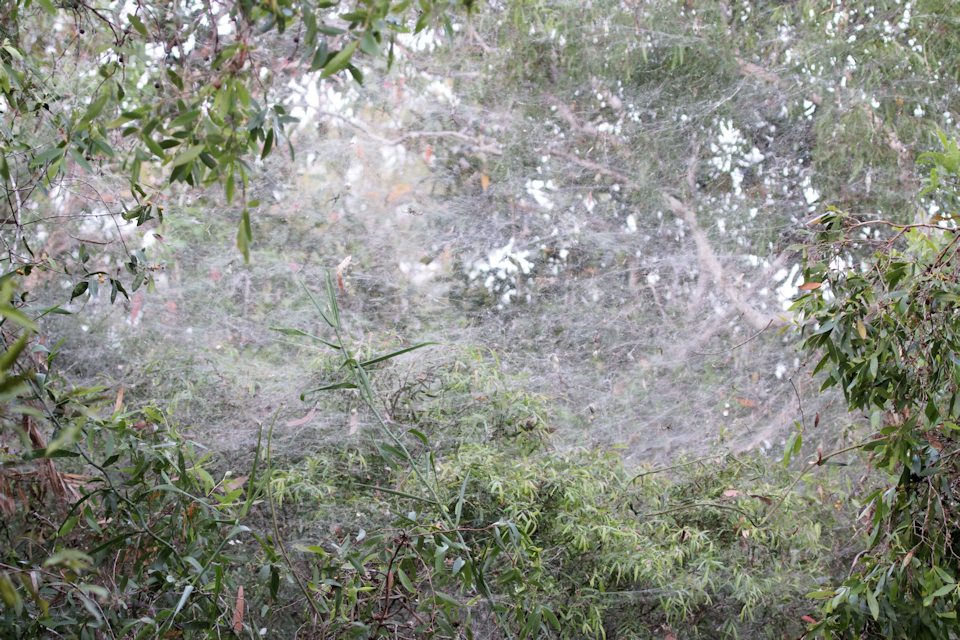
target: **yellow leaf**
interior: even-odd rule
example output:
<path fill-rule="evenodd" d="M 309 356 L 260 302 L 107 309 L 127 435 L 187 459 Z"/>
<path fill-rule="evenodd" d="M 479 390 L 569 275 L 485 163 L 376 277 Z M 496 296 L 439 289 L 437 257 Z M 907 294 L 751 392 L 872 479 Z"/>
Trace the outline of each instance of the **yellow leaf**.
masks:
<path fill-rule="evenodd" d="M 862 320 L 857 320 L 857 331 L 861 338 L 862 339 L 866 339 L 867 335 L 867 331 L 865 326 Z"/>
<path fill-rule="evenodd" d="M 386 199 L 388 204 L 394 204 L 396 203 L 411 192 L 413 188 L 411 184 L 405 183 L 399 183 L 392 188 L 388 194 Z"/>
<path fill-rule="evenodd" d="M 480 176 L 481 185 L 483 192 L 487 192 L 490 184 L 490 179 L 488 175 L 483 172 Z"/>

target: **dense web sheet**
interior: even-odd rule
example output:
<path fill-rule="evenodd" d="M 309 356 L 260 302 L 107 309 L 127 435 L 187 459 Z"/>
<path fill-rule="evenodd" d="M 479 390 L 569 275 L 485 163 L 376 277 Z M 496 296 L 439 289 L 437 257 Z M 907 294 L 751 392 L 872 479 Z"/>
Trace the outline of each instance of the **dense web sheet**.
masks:
<path fill-rule="evenodd" d="M 253 216 L 254 242 L 249 266 L 232 244 L 239 212 L 211 197 L 182 192 L 157 229 L 124 227 L 125 239 L 155 265 L 155 290 L 111 307 L 104 294 L 80 301 L 92 320 L 63 347 L 75 373 L 128 386 L 136 397 L 168 400 L 201 441 L 216 449 L 248 448 L 257 426 L 280 407 L 281 437 L 291 453 L 365 436 L 366 420 L 349 391 L 301 403 L 300 392 L 336 376 L 331 357 L 275 327 L 323 330 L 299 283 L 321 296 L 324 272 L 340 268 L 344 282 L 339 294 L 351 339 L 369 354 L 426 340 L 437 345 L 405 356 L 376 379 L 403 416 L 426 416 L 432 403 L 460 401 L 466 411 L 482 397 L 521 388 L 544 398 L 542 415 L 524 416 L 522 406 L 510 419 L 544 421 L 555 433 L 555 446 L 619 447 L 632 464 L 723 448 L 779 452 L 790 426 L 823 412 L 824 437 L 833 437 L 846 423 L 832 397 L 819 395 L 808 365 L 797 357 L 787 308 L 802 281 L 794 245 L 823 206 L 834 203 L 866 218 L 936 214 L 938 203 L 912 204 L 917 182 L 909 153 L 925 123 L 951 127 L 954 95 L 938 86 L 912 86 L 923 52 L 916 25 L 910 2 L 882 7 L 851 2 L 811 15 L 773 4 L 729 3 L 707 18 L 688 13 L 684 3 L 548 3 L 479 14 L 474 21 L 400 40 L 394 69 L 368 68 L 365 86 L 308 75 L 273 79 L 301 124 L 290 134 L 298 155 L 260 163 L 248 195 L 261 201 Z M 118 239 L 112 216 L 80 222 L 79 238 Z M 440 373 L 459 367 L 474 372 L 474 382 L 438 392 Z M 894 65 L 883 55 L 891 48 L 913 51 Z M 489 438 L 492 425 L 479 425 L 474 436 Z M 941 70 L 925 68 L 932 83 Z"/>

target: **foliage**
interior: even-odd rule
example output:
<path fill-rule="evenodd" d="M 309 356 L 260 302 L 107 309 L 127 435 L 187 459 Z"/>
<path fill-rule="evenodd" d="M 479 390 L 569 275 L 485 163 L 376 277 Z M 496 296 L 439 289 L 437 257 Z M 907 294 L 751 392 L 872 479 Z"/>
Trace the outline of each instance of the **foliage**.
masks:
<path fill-rule="evenodd" d="M 253 500 L 243 481 L 226 477 L 216 482 L 205 469 L 206 459 L 168 423 L 163 413 L 150 407 L 128 413 L 122 409 L 122 395 L 114 400 L 98 388 L 69 388 L 51 369 L 56 363 L 56 354 L 34 351 L 30 358 L 21 355 L 31 323 L 10 306 L 11 279 L 4 282 L 4 337 L 9 346 L 3 358 L 4 400 L 0 504 L 4 517 L 0 563 L 0 635 L 6 638 L 65 637 L 153 637 L 193 630 L 208 638 L 232 628 L 242 632 L 243 616 L 234 624 L 237 590 L 243 586 L 237 572 L 247 559 L 233 547 L 249 530 L 238 522 Z M 10 346 L 14 322 L 20 323 L 25 332 Z M 32 362 L 44 372 L 25 368 Z"/>
<path fill-rule="evenodd" d="M 448 12 L 473 6 L 472 0 L 422 0 L 414 10 L 411 2 L 356 2 L 351 8 L 325 0 L 246 0 L 223 7 L 208 2 L 120 4 L 109 10 L 84 1 L 18 0 L 0 8 L 0 92 L 5 102 L 0 121 L 0 170 L 8 221 L 20 228 L 9 248 L 9 268 L 70 269 L 35 257 L 23 228 L 31 214 L 27 203 L 35 191 L 45 192 L 72 182 L 78 174 L 128 176 L 119 211 L 122 219 L 142 225 L 152 220 L 162 221 L 170 184 L 181 183 L 191 186 L 222 185 L 227 203 L 240 199 L 237 245 L 247 260 L 252 236 L 250 210 L 259 202 L 246 196 L 253 164 L 287 143 L 286 128 L 295 121 L 272 88 L 271 79 L 284 73 L 281 61 L 324 78 L 346 72 L 362 83 L 362 73 L 352 62 L 360 53 L 392 63 L 396 34 L 421 31 L 437 22 L 449 24 Z M 104 268 L 88 268 L 83 254 L 74 268 L 79 276 L 72 298 L 107 284 L 113 300 L 150 282 L 154 269 L 135 251 L 125 258 L 131 279 L 125 282 Z M 277 37 L 288 31 L 297 33 L 285 58 L 276 57 Z"/>
<path fill-rule="evenodd" d="M 863 226 L 833 212 L 822 219 L 833 247 L 811 251 L 807 277 L 821 287 L 800 300 L 810 349 L 825 349 L 826 383 L 842 387 L 853 409 L 875 409 L 878 436 L 866 443 L 895 484 L 866 494 L 870 551 L 855 558 L 853 575 L 835 590 L 851 554 L 844 506 L 853 489 L 837 470 L 813 484 L 804 472 L 793 482 L 764 458 L 724 456 L 633 476 L 613 453 L 553 448 L 550 398 L 524 389 L 529 380 L 457 361 L 425 378 L 391 379 L 390 363 L 423 344 L 379 356 L 380 337 L 354 344 L 338 314 L 345 285 L 327 280 L 327 305 L 316 304 L 324 332 L 280 329 L 290 341 L 305 338 L 335 354 L 307 361 L 297 375 L 331 374 L 314 391 L 338 391 L 338 406 L 361 410 L 380 432 L 374 443 L 346 443 L 297 462 L 273 456 L 274 428 L 267 433 L 267 476 L 215 481 L 207 461 L 152 407 L 128 413 L 102 389 L 73 389 L 46 370 L 57 359 L 33 338 L 37 319 L 60 310 L 31 308 L 31 295 L 13 288 L 42 274 L 69 280 L 70 301 L 118 300 L 154 283 L 162 266 L 142 249 L 127 250 L 121 265 L 90 256 L 96 240 L 38 252 L 30 226 L 57 218 L 62 194 L 80 191 L 107 221 L 154 227 L 186 187 L 222 186 L 241 255 L 249 260 L 261 162 L 286 145 L 294 119 L 282 100 L 287 74 L 362 78 L 357 53 L 392 64 L 396 36 L 441 24 L 470 0 L 340 3 L 320 1 L 117 3 L 109 9 L 81 1 L 19 0 L 0 8 L 0 169 L 7 210 L 3 286 L 3 457 L 0 504 L 10 514 L 0 575 L 3 635 L 209 636 L 225 634 L 333 637 L 656 637 L 680 632 L 701 637 L 800 634 L 808 590 L 828 600 L 818 632 L 943 637 L 957 603 L 953 503 L 954 342 L 937 334 L 952 321 L 954 244 L 938 230 L 903 229 L 873 271 L 849 272 L 832 259 L 860 254 L 838 234 Z M 536 359 L 573 355 L 630 405 L 660 403 L 687 429 L 703 430 L 674 368 L 735 320 L 713 312 L 738 298 L 739 276 L 711 270 L 701 230 L 717 225 L 716 239 L 739 258 L 766 250 L 783 221 L 797 221 L 818 198 L 883 209 L 900 222 L 911 188 L 909 147 L 926 136 L 921 118 L 950 106 L 954 94 L 939 80 L 956 71 L 955 4 L 921 0 L 913 20 L 899 2 L 685 3 L 498 1 L 487 23 L 465 25 L 471 38 L 493 37 L 502 51 L 484 58 L 491 99 L 475 112 L 441 118 L 441 126 L 398 139 L 455 139 L 435 156 L 485 207 L 511 212 L 476 218 L 483 238 L 516 233 L 487 271 L 532 276 L 497 283 L 499 294 L 559 291 L 561 268 L 574 272 L 553 307 L 572 317 L 574 299 L 613 302 L 618 318 L 588 316 L 590 339 L 545 316 L 528 332 Z M 188 394 L 248 421 L 249 409 L 213 376 L 186 392 L 192 355 L 138 371 L 164 400 Z M 291 228 L 301 245 L 274 238 L 275 259 L 294 262 L 351 245 L 336 238 L 312 248 L 315 221 L 303 215 Z M 702 341 L 679 357 L 662 349 L 663 335 L 641 335 L 681 317 L 697 320 Z M 937 166 L 928 197 L 949 205 L 958 163 L 955 145 L 929 159 Z M 248 292 L 236 283 L 209 286 L 232 317 L 246 311 Z M 726 234 L 727 219 L 746 224 L 761 207 L 776 212 L 762 235 Z M 290 289 L 281 284 L 263 296 L 256 320 L 271 326 Z M 663 190 L 687 189 L 691 211 L 664 222 Z M 686 233 L 698 236 L 699 271 L 657 245 L 681 246 Z M 593 242 L 581 239 L 576 207 L 596 208 Z M 713 157 L 695 140 L 720 133 L 735 142 Z M 518 110 L 507 83 L 539 91 Z M 504 300 L 472 279 L 481 308 Z M 255 351 L 241 338 L 227 350 L 238 361 Z M 209 230 L 215 198 L 193 208 Z M 888 91 L 916 75 L 917 91 L 906 97 Z M 507 182 L 519 164 L 528 183 L 522 190 Z M 596 411 L 592 397 L 579 409 L 588 428 Z M 647 389 L 656 376 L 668 381 L 670 395 Z M 823 468 L 843 451 L 814 458 L 812 468 Z M 928 34 L 942 34 L 921 51 L 913 41 Z M 690 306 L 668 302 L 677 291 L 695 299 Z M 788 459 L 810 434 L 799 434 L 788 445 Z M 677 281 L 665 292 L 656 267 Z M 543 129 L 543 144 L 517 133 Z M 287 518 L 283 510 L 311 512 L 312 519 Z M 746 413 L 756 400 L 734 396 Z M 271 343 L 267 358 L 287 357 Z M 711 376 L 726 370 L 705 360 Z"/>
<path fill-rule="evenodd" d="M 880 248 L 864 267 L 850 266 L 849 257 L 858 248 L 849 231 L 868 225 L 890 224 L 871 220 L 859 221 L 834 210 L 820 218 L 819 243 L 808 250 L 806 270 L 807 292 L 797 300 L 796 309 L 801 313 L 805 348 L 821 356 L 817 366 L 826 376 L 823 387 L 840 387 L 851 409 L 870 413 L 873 434 L 859 445 L 869 456 L 869 465 L 884 474 L 884 485 L 862 497 L 862 519 L 870 534 L 847 579 L 835 588 L 816 591 L 813 596 L 824 599 L 823 618 L 813 629 L 823 635 L 835 633 L 845 637 L 887 637 L 946 638 L 956 633 L 960 591 L 960 549 L 955 538 L 959 523 L 956 503 L 960 470 L 957 459 L 960 410 L 960 327 L 957 323 L 958 281 L 958 234 L 949 209 L 941 221 L 891 226 L 892 236 L 879 240 Z M 922 158 L 933 167 L 929 187 L 955 198 L 955 179 L 960 174 L 955 143 L 944 140 L 945 151 L 927 154 Z"/>
<path fill-rule="evenodd" d="M 771 508 L 787 481 L 786 471 L 760 457 L 698 461 L 679 478 L 651 469 L 635 481 L 615 454 L 578 451 L 558 453 L 502 439 L 464 445 L 438 459 L 436 468 L 441 506 L 417 497 L 403 466 L 377 472 L 376 489 L 362 475 L 384 468 L 380 456 L 369 450 L 359 479 L 341 475 L 330 479 L 328 464 L 337 465 L 335 454 L 324 452 L 274 477 L 276 487 L 311 513 L 317 524 L 299 545 L 299 569 L 328 579 L 324 601 L 342 597 L 341 620 L 326 629 L 330 635 L 381 626 L 400 634 L 418 615 L 431 625 L 415 627 L 414 638 L 450 632 L 439 620 L 455 621 L 476 638 L 495 634 L 476 587 L 457 579 L 457 571 L 471 566 L 444 521 L 445 513 L 460 514 L 458 529 L 470 549 L 479 550 L 484 579 L 504 617 L 500 635 L 535 637 L 654 637 L 663 625 L 686 631 L 690 637 L 780 637 L 782 631 L 802 632 L 806 604 L 802 597 L 836 569 L 830 564 L 845 530 L 835 514 L 844 493 L 839 477 L 801 486 L 777 509 Z M 393 607 L 383 608 L 391 562 L 404 570 L 392 583 Z M 437 589 L 457 600 L 459 607 L 449 611 L 437 606 Z M 350 455 L 356 473 L 357 454 Z"/>
<path fill-rule="evenodd" d="M 313 517 L 332 524 L 331 535 L 298 543 L 299 557 L 290 568 L 313 576 L 303 593 L 326 617 L 326 635 L 378 635 L 460 637 L 490 637 L 493 617 L 503 637 L 648 637 L 665 625 L 689 629 L 691 636 L 759 634 L 771 623 L 778 630 L 802 630 L 802 594 L 819 584 L 818 577 L 831 572 L 837 497 L 830 488 L 805 486 L 780 494 L 786 471 L 761 458 L 739 459 L 720 455 L 678 466 L 688 470 L 680 481 L 671 479 L 664 469 L 651 469 L 632 478 L 615 454 L 545 451 L 547 424 L 520 417 L 541 412 L 534 397 L 485 398 L 486 416 L 469 420 L 439 392 L 430 396 L 436 400 L 408 415 L 433 417 L 410 425 L 378 417 L 380 400 L 372 395 L 372 367 L 422 344 L 383 357 L 361 360 L 352 356 L 341 324 L 334 285 L 328 279 L 326 307 L 317 307 L 335 337 L 327 344 L 340 352 L 346 377 L 320 387 L 360 395 L 384 432 L 383 440 L 365 453 L 341 454 L 350 465 L 347 473 L 329 472 L 330 451 L 270 477 L 278 500 L 296 499 L 317 505 Z M 520 431 L 487 429 L 478 440 L 472 423 L 489 423 L 504 412 L 500 400 L 514 407 L 505 411 L 523 426 Z M 445 444 L 442 450 L 433 446 L 432 436 Z M 366 502 L 355 498 L 360 491 L 371 496 Z M 451 386 L 463 393 L 462 381 Z"/>
<path fill-rule="evenodd" d="M 237 246 L 247 258 L 252 235 L 249 209 L 258 204 L 245 196 L 253 165 L 286 141 L 285 128 L 294 121 L 264 80 L 279 72 L 271 34 L 297 31 L 287 63 L 296 59 L 323 78 L 346 72 L 362 82 L 362 74 L 352 61 L 360 53 L 392 63 L 395 34 L 422 30 L 458 7 L 470 9 L 471 0 L 410 3 L 360 2 L 345 12 L 338 2 L 248 1 L 213 7 L 210 3 L 122 3 L 109 9 L 82 1 L 18 0 L 0 7 L 0 173 L 4 197 L 5 244 L 2 313 L 6 350 L 2 359 L 3 422 L 0 435 L 4 448 L 0 503 L 6 517 L 0 589 L 4 606 L 0 630 L 5 637 L 30 637 L 50 633 L 80 637 L 163 636 L 193 629 L 202 635 L 244 631 L 242 586 L 232 575 L 246 560 L 232 549 L 245 529 L 238 521 L 253 505 L 253 493 L 234 480 L 212 481 L 205 462 L 154 408 L 124 414 L 121 390 L 112 413 L 101 389 L 73 389 L 46 370 L 56 358 L 33 341 L 36 319 L 28 291 L 13 291 L 41 271 L 73 278 L 70 300 L 108 288 L 111 302 L 151 283 L 158 268 L 138 249 L 123 257 L 128 275 L 91 257 L 87 243 L 75 255 L 35 251 L 28 225 L 40 221 L 32 195 L 64 193 L 83 175 L 111 180 L 116 175 L 127 175 L 120 202 L 96 194 L 99 205 L 138 225 L 163 220 L 165 202 L 175 182 L 197 187 L 222 184 L 227 202 L 239 199 L 240 219 Z"/>

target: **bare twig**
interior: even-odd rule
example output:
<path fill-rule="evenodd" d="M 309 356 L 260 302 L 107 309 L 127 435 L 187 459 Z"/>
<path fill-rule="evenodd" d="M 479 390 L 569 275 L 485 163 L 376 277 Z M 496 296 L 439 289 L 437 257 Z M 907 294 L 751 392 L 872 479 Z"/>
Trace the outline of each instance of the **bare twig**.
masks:
<path fill-rule="evenodd" d="M 703 356 L 717 356 L 726 354 L 736 350 L 757 338 L 770 328 L 773 324 L 773 319 L 771 319 L 765 327 L 759 330 L 748 338 L 733 346 L 723 350 L 715 352 L 702 352 L 692 351 L 693 354 Z"/>
<path fill-rule="evenodd" d="M 701 265 L 711 276 L 714 282 L 723 292 L 750 325 L 756 330 L 764 330 L 772 324 L 784 324 L 784 318 L 761 313 L 746 301 L 740 291 L 726 280 L 723 268 L 707 236 L 699 226 L 696 214 L 692 207 L 682 202 L 669 194 L 662 194 L 669 209 L 684 220 L 690 228 L 698 253 Z"/>

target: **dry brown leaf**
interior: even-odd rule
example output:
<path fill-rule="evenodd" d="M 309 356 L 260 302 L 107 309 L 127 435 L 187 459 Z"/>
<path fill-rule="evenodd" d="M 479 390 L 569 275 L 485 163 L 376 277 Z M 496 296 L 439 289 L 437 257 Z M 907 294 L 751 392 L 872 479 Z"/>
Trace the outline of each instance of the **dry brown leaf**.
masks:
<path fill-rule="evenodd" d="M 315 415 L 317 410 L 315 405 L 308 413 L 301 418 L 289 421 L 286 424 L 287 427 L 298 427 L 308 423 Z"/>
<path fill-rule="evenodd" d="M 739 397 L 734 398 L 738 404 L 745 408 L 756 408 L 758 405 L 756 401 L 747 398 Z"/>
<path fill-rule="evenodd" d="M 119 413 L 122 408 L 125 392 L 125 387 L 121 386 L 117 394 L 114 407 L 114 413 Z"/>
<path fill-rule="evenodd" d="M 922 437 L 935 449 L 938 451 L 942 451 L 945 447 L 944 441 L 940 438 L 939 434 L 932 431 L 928 431 L 923 433 L 922 432 Z"/>
<path fill-rule="evenodd" d="M 359 420 L 357 410 L 352 410 L 349 420 L 349 428 L 348 435 L 352 435 L 356 434 L 359 428 Z"/>
<path fill-rule="evenodd" d="M 225 494 L 237 489 L 241 487 L 247 482 L 248 476 L 239 476 L 223 482 L 221 486 Z"/>
<path fill-rule="evenodd" d="M 9 516 L 11 516 L 17 512 L 16 501 L 0 492 L 0 513 Z"/>
<path fill-rule="evenodd" d="M 136 326 L 139 320 L 144 305 L 145 299 L 142 290 L 133 295 L 131 301 L 130 324 Z"/>
<path fill-rule="evenodd" d="M 822 282 L 807 282 L 799 286 L 800 291 L 812 291 L 818 289 L 822 286 Z"/>
<path fill-rule="evenodd" d="M 336 269 L 336 276 L 338 288 L 342 294 L 346 294 L 346 289 L 344 279 L 344 275 L 352 260 L 352 255 L 347 255 L 339 264 Z"/>
<path fill-rule="evenodd" d="M 232 625 L 233 632 L 237 634 L 241 633 L 243 627 L 244 607 L 245 603 L 243 586 L 241 584 L 238 588 L 235 604 Z"/>
<path fill-rule="evenodd" d="M 902 569 L 906 569 L 913 557 L 915 549 L 911 549 L 904 557 L 902 563 Z"/>

